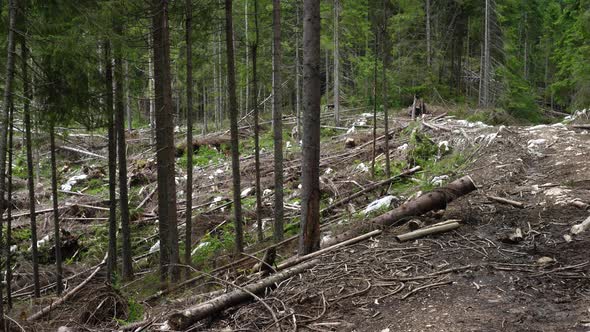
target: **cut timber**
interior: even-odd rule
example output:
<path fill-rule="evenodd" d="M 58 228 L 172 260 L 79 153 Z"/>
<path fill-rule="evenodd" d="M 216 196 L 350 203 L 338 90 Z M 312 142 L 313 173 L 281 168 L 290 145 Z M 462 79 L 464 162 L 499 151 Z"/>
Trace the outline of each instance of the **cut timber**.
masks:
<path fill-rule="evenodd" d="M 406 224 L 408 224 L 408 228 L 413 231 L 421 228 L 425 225 L 424 224 L 420 219 L 412 219 Z"/>
<path fill-rule="evenodd" d="M 583 124 L 579 125 L 572 125 L 573 128 L 580 129 L 590 129 L 590 124 Z"/>
<path fill-rule="evenodd" d="M 275 283 L 277 283 L 303 272 L 317 264 L 319 260 L 313 260 L 283 271 L 261 280 L 255 283 L 244 286 L 243 289 L 238 289 L 190 308 L 184 310 L 170 315 L 167 322 L 168 327 L 172 330 L 184 330 L 195 323 L 204 318 L 213 316 L 218 313 L 230 307 L 243 303 L 252 299 L 252 294 L 262 294 L 268 288 L 274 287 Z"/>
<path fill-rule="evenodd" d="M 400 242 L 408 241 L 411 240 L 433 234 L 436 234 L 449 231 L 460 227 L 460 223 L 456 222 L 449 223 L 437 226 L 429 227 L 421 229 L 407 233 L 396 236 L 396 239 Z"/>
<path fill-rule="evenodd" d="M 521 202 L 516 201 L 500 197 L 494 196 L 487 196 L 488 199 L 504 204 L 511 205 L 518 208 L 524 208 L 524 204 Z"/>
<path fill-rule="evenodd" d="M 435 210 L 445 209 L 448 203 L 475 190 L 476 186 L 469 176 L 465 176 L 450 183 L 444 187 L 438 188 L 406 203 L 388 212 L 370 220 L 346 232 L 340 234 L 325 243 L 326 246 L 343 241 L 376 228 L 388 227 L 405 220 L 410 217 L 418 216 L 430 211 Z"/>
<path fill-rule="evenodd" d="M 394 181 L 399 179 L 413 174 L 421 170 L 421 166 L 417 166 L 408 170 L 397 175 L 382 181 L 375 183 L 360 191 L 352 194 L 334 203 L 319 212 L 322 214 L 322 215 L 336 208 L 344 205 L 352 200 L 365 194 L 381 187 L 389 184 Z"/>

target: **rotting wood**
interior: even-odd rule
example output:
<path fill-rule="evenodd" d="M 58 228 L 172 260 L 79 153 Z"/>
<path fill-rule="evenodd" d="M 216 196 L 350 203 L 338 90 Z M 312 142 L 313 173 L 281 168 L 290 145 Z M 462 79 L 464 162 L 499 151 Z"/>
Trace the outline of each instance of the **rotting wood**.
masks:
<path fill-rule="evenodd" d="M 516 201 L 500 197 L 488 195 L 487 198 L 493 201 L 495 201 L 499 203 L 504 204 L 510 205 L 521 209 L 525 207 L 523 203 L 521 202 Z"/>
<path fill-rule="evenodd" d="M 464 176 L 442 187 L 424 194 L 415 199 L 411 200 L 392 210 L 359 225 L 350 230 L 340 234 L 325 242 L 326 247 L 353 237 L 373 229 L 388 227 L 401 222 L 406 221 L 408 217 L 418 216 L 430 211 L 445 209 L 448 203 L 475 190 L 476 186 L 470 176 Z"/>
<path fill-rule="evenodd" d="M 395 237 L 397 241 L 402 242 L 411 240 L 429 235 L 436 234 L 449 231 L 460 227 L 460 224 L 457 222 L 453 222 L 437 226 L 420 229 L 407 233 L 398 235 Z"/>
<path fill-rule="evenodd" d="M 261 294 L 268 288 L 273 287 L 276 283 L 301 273 L 319 263 L 319 260 L 312 260 L 273 275 L 259 281 L 255 283 L 244 286 L 242 290 L 238 289 L 179 312 L 173 313 L 168 317 L 167 324 L 172 330 L 183 330 L 202 319 L 211 316 L 228 308 L 250 300 L 253 298 L 251 294 Z"/>
<path fill-rule="evenodd" d="M 323 209 L 320 213 L 322 215 L 353 200 L 365 194 L 381 187 L 389 184 L 394 181 L 399 179 L 413 174 L 421 170 L 421 166 L 417 166 L 412 168 L 397 175 L 387 179 L 373 184 L 358 192 L 352 194 L 338 201 Z"/>

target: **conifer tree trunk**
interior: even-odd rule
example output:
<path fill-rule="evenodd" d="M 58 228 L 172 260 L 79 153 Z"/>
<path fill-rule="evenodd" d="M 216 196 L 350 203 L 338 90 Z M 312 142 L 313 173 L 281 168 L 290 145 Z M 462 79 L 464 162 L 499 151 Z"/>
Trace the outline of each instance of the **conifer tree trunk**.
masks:
<path fill-rule="evenodd" d="M 390 41 L 387 28 L 388 18 L 386 3 L 385 0 L 383 2 L 383 20 L 382 22 L 383 26 L 382 31 L 383 35 L 382 48 L 382 62 L 383 66 L 382 73 L 382 100 L 384 116 L 385 142 L 384 150 L 385 158 L 385 174 L 387 178 L 391 178 L 389 147 L 388 100 L 387 70 L 389 67 L 389 43 Z"/>
<path fill-rule="evenodd" d="M 6 289 L 7 305 L 9 309 L 12 308 L 12 292 L 11 288 L 12 278 L 11 252 L 10 247 L 12 243 L 12 190 L 13 180 L 12 182 L 13 146 L 14 120 L 14 105 L 11 104 L 9 117 L 8 150 L 8 160 L 7 183 L 7 210 L 6 243 L 5 249 L 6 269 Z"/>
<path fill-rule="evenodd" d="M 12 103 L 12 91 L 14 75 L 14 53 L 15 49 L 14 40 L 14 35 L 16 15 L 16 0 L 9 0 L 9 16 L 8 39 L 5 82 L 4 86 L 3 105 L 3 109 L 0 115 L 0 241 L 2 238 L 3 218 L 5 202 L 6 174 L 7 137 L 9 114 L 9 108 Z M 0 289 L 0 326 L 4 326 L 4 311 L 2 286 Z"/>
<path fill-rule="evenodd" d="M 186 269 L 186 277 L 188 280 L 191 272 L 190 266 L 191 262 L 192 240 L 192 211 L 193 189 L 193 92 L 192 59 L 192 0 L 186 0 L 186 51 L 186 107 L 187 129 L 187 161 L 186 200 L 185 238 L 184 264 L 189 266 Z"/>
<path fill-rule="evenodd" d="M 339 0 L 334 0 L 334 114 L 335 126 L 340 126 L 340 95 L 339 91 L 340 87 L 340 83 L 339 46 L 339 13 L 340 7 Z"/>
<path fill-rule="evenodd" d="M 14 76 L 14 29 L 16 21 L 16 0 L 10 0 L 8 3 L 8 42 L 6 62 L 6 75 L 4 78 L 4 97 L 2 105 L 3 108 L 0 120 L 0 240 L 2 240 L 2 230 L 4 222 L 4 211 L 5 203 L 4 194 L 6 187 L 6 153 L 8 122 L 8 110 L 12 102 L 12 87 Z M 5 328 L 4 311 L 4 302 L 2 288 L 0 286 L 0 325 Z"/>
<path fill-rule="evenodd" d="M 299 5 L 297 1 L 296 5 L 296 20 L 295 43 L 295 68 L 296 102 L 296 119 L 297 141 L 301 135 L 301 94 L 300 71 L 300 57 L 299 53 L 300 45 L 299 39 L 300 35 L 300 20 Z"/>
<path fill-rule="evenodd" d="M 118 42 L 115 46 L 115 66 L 114 70 L 115 80 L 115 126 L 117 134 L 117 150 L 119 171 L 118 169 L 120 218 L 122 242 L 122 277 L 124 281 L 129 281 L 133 279 L 132 255 L 131 242 L 131 235 L 129 223 L 129 209 L 127 179 L 127 164 L 125 128 L 124 80 L 123 63 L 121 46 Z M 120 18 L 115 18 L 114 27 L 114 32 L 119 36 L 123 36 L 123 27 Z"/>
<path fill-rule="evenodd" d="M 158 204 L 160 243 L 160 281 L 165 282 L 169 274 L 172 281 L 177 282 L 180 277 L 178 264 L 179 260 L 176 200 L 175 167 L 175 153 L 173 123 L 173 108 L 171 87 L 168 18 L 168 0 L 152 0 L 153 8 L 153 25 L 152 29 L 154 50 L 153 48 L 154 64 L 156 120 L 157 179 L 158 185 Z"/>
<path fill-rule="evenodd" d="M 274 180 L 275 184 L 274 201 L 274 241 L 277 243 L 283 239 L 283 217 L 284 213 L 283 200 L 283 159 L 282 116 L 281 93 L 281 33 L 281 5 L 280 0 L 273 0 L 273 78 L 272 82 L 273 96 L 273 123 L 274 145 Z"/>
<path fill-rule="evenodd" d="M 430 18 L 431 14 L 430 10 L 431 0 L 426 0 L 426 32 L 427 54 L 427 63 L 428 69 L 430 69 L 432 64 L 432 58 L 431 39 L 431 26 L 430 22 L 431 20 Z"/>
<path fill-rule="evenodd" d="M 319 174 L 320 146 L 320 101 L 321 97 L 320 84 L 320 8 L 319 1 L 313 0 L 304 0 L 303 48 L 304 52 L 304 89 L 303 102 L 304 106 L 303 123 L 304 129 L 302 135 L 302 183 L 301 202 L 302 208 L 299 250 L 300 255 L 308 254 L 319 249 L 320 245 L 319 209 L 320 197 Z"/>
<path fill-rule="evenodd" d="M 373 136 L 372 148 L 371 171 L 371 176 L 374 178 L 376 174 L 375 168 L 376 152 L 377 127 L 377 73 L 378 55 L 379 35 L 376 30 L 374 53 L 373 74 L 373 128 L 372 132 Z"/>
<path fill-rule="evenodd" d="M 241 192 L 239 156 L 238 125 L 237 121 L 238 113 L 236 98 L 235 68 L 234 57 L 233 34 L 232 4 L 233 0 L 225 0 L 225 20 L 227 67 L 227 80 L 229 103 L 231 145 L 233 188 L 235 229 L 236 233 L 235 240 L 236 250 L 239 254 L 244 251 L 241 209 Z"/>
<path fill-rule="evenodd" d="M 258 12 L 258 0 L 254 0 L 254 16 L 255 40 L 252 46 L 252 85 L 253 94 L 252 99 L 253 107 L 254 129 L 255 164 L 255 184 L 256 206 L 257 230 L 258 240 L 259 242 L 263 241 L 264 235 L 262 225 L 262 196 L 260 180 L 260 162 L 259 129 L 259 112 L 258 97 L 257 93 L 258 89 L 257 59 L 257 55 L 259 39 Z"/>
<path fill-rule="evenodd" d="M 53 208 L 54 235 L 56 274 L 56 286 L 57 294 L 61 295 L 63 288 L 62 275 L 63 277 L 62 267 L 61 246 L 59 212 L 58 195 L 57 172 L 56 154 L 55 133 L 55 124 L 52 120 L 49 130 L 50 141 L 51 175 L 52 202 Z"/>
<path fill-rule="evenodd" d="M 109 176 L 108 180 L 109 184 L 109 217 L 108 221 L 109 237 L 109 241 L 107 263 L 107 281 L 113 282 L 113 276 L 117 269 L 117 210 L 116 187 L 117 177 L 116 173 L 117 169 L 117 161 L 116 148 L 117 148 L 113 106 L 113 72 L 110 48 L 110 42 L 106 41 L 104 43 L 105 81 L 105 112 L 108 117 L 108 162 Z"/>
<path fill-rule="evenodd" d="M 125 75 L 125 85 L 124 87 L 125 91 L 125 95 L 126 101 L 125 106 L 128 128 L 129 133 L 133 130 L 132 116 L 131 99 L 130 95 L 129 76 L 129 64 L 127 60 L 124 61 Z"/>
<path fill-rule="evenodd" d="M 33 271 L 33 277 L 34 295 L 36 298 L 40 297 L 39 266 L 38 261 L 37 234 L 36 215 L 35 185 L 34 182 L 34 163 L 33 156 L 31 126 L 30 103 L 32 96 L 28 74 L 28 63 L 27 63 L 29 56 L 24 36 L 21 40 L 21 71 L 22 75 L 24 100 L 23 101 L 23 107 L 24 111 L 23 118 L 25 129 L 27 168 L 27 181 L 29 204 L 31 235 L 31 248 Z"/>

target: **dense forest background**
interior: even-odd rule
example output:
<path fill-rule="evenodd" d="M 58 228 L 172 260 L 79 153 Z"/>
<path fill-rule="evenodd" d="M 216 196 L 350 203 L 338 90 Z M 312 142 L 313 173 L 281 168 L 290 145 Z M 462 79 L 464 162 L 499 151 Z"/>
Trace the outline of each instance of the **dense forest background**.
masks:
<path fill-rule="evenodd" d="M 332 104 L 334 100 L 334 55 L 338 54 L 340 103 L 349 108 L 373 105 L 374 73 L 382 73 L 382 55 L 386 55 L 389 105 L 408 107 L 416 93 L 432 103 L 452 102 L 474 106 L 498 107 L 516 117 L 536 121 L 540 118 L 539 109 L 566 110 L 586 106 L 590 98 L 590 68 L 587 59 L 590 54 L 590 2 L 582 0 L 478 0 L 372 1 L 321 1 L 322 24 L 321 37 L 324 102 Z M 45 81 L 63 79 L 62 88 L 74 93 L 74 100 L 59 100 L 64 109 L 76 110 L 76 121 L 90 127 L 99 127 L 101 122 L 97 112 L 102 84 L 100 70 L 102 40 L 109 39 L 121 47 L 125 64 L 126 88 L 126 103 L 134 115 L 132 120 L 142 124 L 149 121 L 149 101 L 151 97 L 150 20 L 147 5 L 141 1 L 30 1 L 26 20 L 19 19 L 17 36 L 26 37 L 32 58 L 34 85 L 41 91 Z M 201 1 L 193 8 L 194 80 L 196 84 L 195 110 L 203 127 L 206 116 L 208 129 L 220 128 L 228 115 L 226 110 L 225 48 L 223 26 L 223 6 L 217 1 Z M 237 92 L 240 112 L 246 115 L 254 93 L 263 101 L 271 92 L 272 3 L 268 0 L 259 0 L 258 91 L 251 91 L 251 47 L 255 39 L 254 6 L 251 0 L 234 1 L 235 58 L 237 69 Z M 285 111 L 296 113 L 298 92 L 296 76 L 301 65 L 301 4 L 297 1 L 283 1 L 282 41 L 283 51 L 282 70 Z M 179 118 L 185 118 L 185 75 L 184 5 L 173 1 L 170 5 L 171 60 L 173 96 Z M 113 34 L 113 12 L 123 24 L 121 35 Z M 7 26 L 7 5 L 5 0 L 2 9 L 3 26 Z M 486 61 L 486 44 L 489 48 L 489 66 Z M 482 89 L 489 89 L 489 97 L 482 96 Z M 4 28 L 2 38 L 8 36 Z"/>

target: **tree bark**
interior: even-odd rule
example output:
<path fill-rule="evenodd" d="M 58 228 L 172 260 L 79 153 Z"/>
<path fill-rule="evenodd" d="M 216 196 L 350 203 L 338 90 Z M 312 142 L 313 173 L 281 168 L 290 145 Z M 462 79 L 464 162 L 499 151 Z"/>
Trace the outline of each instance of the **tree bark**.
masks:
<path fill-rule="evenodd" d="M 122 242 L 122 277 L 124 281 L 129 281 L 133 279 L 132 255 L 131 242 L 131 233 L 129 223 L 129 209 L 127 179 L 127 152 L 125 132 L 125 114 L 124 91 L 124 83 L 123 60 L 121 46 L 118 42 L 114 48 L 115 62 L 115 66 L 114 70 L 115 78 L 115 126 L 117 134 L 117 150 L 119 171 L 118 169 L 120 218 Z M 114 22 L 114 30 L 115 34 L 121 37 L 123 36 L 123 27 L 119 17 L 115 17 Z"/>
<path fill-rule="evenodd" d="M 238 113 L 236 97 L 235 67 L 234 56 L 233 33 L 233 27 L 232 0 L 225 0 L 225 20 L 227 67 L 227 80 L 229 103 L 231 144 L 232 166 L 233 190 L 234 205 L 235 239 L 236 251 L 239 253 L 244 252 L 241 208 L 241 192 L 239 151 Z"/>
<path fill-rule="evenodd" d="M 34 296 L 40 298 L 40 290 L 39 273 L 37 239 L 36 210 L 34 175 L 34 165 L 32 144 L 31 125 L 30 102 L 32 95 L 28 74 L 28 61 L 29 55 L 24 36 L 21 40 L 21 67 L 22 75 L 24 100 L 23 101 L 25 134 L 26 142 L 27 174 L 27 182 L 29 202 L 30 221 L 31 233 L 31 239 L 33 274 Z"/>
<path fill-rule="evenodd" d="M 339 15 L 340 5 L 339 0 L 334 0 L 334 112 L 335 126 L 339 126 L 340 120 L 340 85 L 339 44 Z"/>
<path fill-rule="evenodd" d="M 262 225 L 262 190 L 260 182 L 260 157 L 259 134 L 260 130 L 259 125 L 259 116 L 258 93 L 257 95 L 258 87 L 257 60 L 257 55 L 259 39 L 258 12 L 258 0 L 254 0 L 254 16 L 255 40 L 252 46 L 252 85 L 253 94 L 252 98 L 253 106 L 254 130 L 255 162 L 255 184 L 256 206 L 257 229 L 258 241 L 262 243 L 264 236 L 264 231 Z"/>
<path fill-rule="evenodd" d="M 273 0 L 273 78 L 272 82 L 273 96 L 273 123 L 274 145 L 274 242 L 280 242 L 283 238 L 283 217 L 284 213 L 283 200 L 283 140 L 282 136 L 283 126 L 282 121 L 281 88 L 281 47 L 281 4 L 280 0 Z"/>
<path fill-rule="evenodd" d="M 186 196 L 185 241 L 185 252 L 184 263 L 188 266 L 186 269 L 186 279 L 189 279 L 191 271 L 190 267 L 192 262 L 191 260 L 192 244 L 192 211 L 193 189 L 193 97 L 192 54 L 192 0 L 186 0 L 185 6 L 186 14 L 186 92 L 187 143 L 187 165 Z"/>
<path fill-rule="evenodd" d="M 117 268 L 117 210 L 116 188 L 117 178 L 116 172 L 117 170 L 117 152 L 116 133 L 114 120 L 113 99 L 113 72 L 110 48 L 110 42 L 105 41 L 103 47 L 104 51 L 105 73 L 105 112 L 108 117 L 108 149 L 109 189 L 109 218 L 108 222 L 109 236 L 109 240 L 107 266 L 107 281 L 112 282 Z"/>
<path fill-rule="evenodd" d="M 14 35 L 16 16 L 16 0 L 9 0 L 9 19 L 6 70 L 3 99 L 3 109 L 0 115 L 0 240 L 2 239 L 3 217 L 4 212 L 2 207 L 6 206 L 5 202 L 6 172 L 6 165 L 7 137 L 9 114 L 8 110 L 12 102 L 12 90 L 14 75 L 14 56 L 15 50 L 14 39 Z M 4 326 L 4 310 L 2 288 L 0 286 L 0 326 Z"/>
<path fill-rule="evenodd" d="M 12 179 L 13 149 L 14 118 L 14 105 L 11 104 L 9 117 L 8 148 L 8 160 L 7 183 L 7 227 L 6 236 L 5 255 L 6 263 L 5 261 L 6 269 L 6 287 L 7 305 L 9 309 L 12 308 L 12 295 L 11 284 L 12 276 L 11 253 L 10 248 L 12 241 L 12 187 L 13 183 Z"/>
<path fill-rule="evenodd" d="M 320 10 L 319 1 L 311 0 L 304 0 L 304 29 L 303 36 L 304 58 L 304 112 L 303 121 L 304 129 L 302 135 L 302 164 L 301 177 L 302 185 L 301 202 L 302 207 L 299 251 L 300 255 L 308 254 L 319 249 L 320 245 L 320 217 L 319 213 L 320 203 L 319 169 L 320 155 L 320 106 L 321 92 L 320 87 L 321 83 L 320 76 Z"/>
<path fill-rule="evenodd" d="M 176 200 L 175 167 L 175 151 L 173 125 L 173 111 L 170 70 L 170 54 L 168 18 L 168 0 L 153 0 L 153 30 L 152 28 L 154 51 L 154 75 L 155 81 L 156 131 L 157 170 L 158 194 L 158 206 L 160 241 L 160 275 L 161 281 L 165 282 L 169 272 L 171 280 L 175 282 L 179 280 L 180 276 L 178 264 L 179 260 Z"/>
<path fill-rule="evenodd" d="M 383 1 L 382 34 L 382 63 L 383 66 L 382 71 L 382 101 L 384 116 L 385 142 L 384 150 L 385 158 L 385 174 L 387 178 L 391 177 L 389 145 L 389 141 L 388 98 L 387 71 L 389 67 L 389 37 L 387 28 L 388 26 L 388 18 L 386 2 L 385 0 Z"/>
<path fill-rule="evenodd" d="M 299 26 L 300 28 L 300 23 L 299 2 L 296 2 L 296 12 L 295 51 L 295 86 L 296 94 L 296 119 L 297 141 L 301 136 L 301 94 L 300 71 L 300 57 L 299 53 L 300 45 L 299 39 L 300 37 L 300 33 Z"/>
<path fill-rule="evenodd" d="M 63 275 L 62 268 L 61 247 L 59 213 L 58 193 L 57 174 L 56 154 L 55 135 L 55 125 L 52 121 L 49 131 L 50 140 L 51 170 L 51 182 L 53 210 L 54 232 L 54 236 L 56 268 L 56 286 L 57 294 L 60 296 L 63 290 L 62 275 Z"/>

